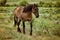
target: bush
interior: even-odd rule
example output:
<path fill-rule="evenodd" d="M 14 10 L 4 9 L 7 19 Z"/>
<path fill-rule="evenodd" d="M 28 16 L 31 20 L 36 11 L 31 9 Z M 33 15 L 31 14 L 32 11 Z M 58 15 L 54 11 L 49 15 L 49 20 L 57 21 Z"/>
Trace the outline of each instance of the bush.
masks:
<path fill-rule="evenodd" d="M 60 7 L 60 1 L 56 1 L 56 2 L 55 6 L 58 7 Z"/>
<path fill-rule="evenodd" d="M 39 6 L 42 7 L 52 7 L 52 2 L 44 2 L 40 1 Z"/>
<path fill-rule="evenodd" d="M 54 2 L 44 2 L 40 1 L 39 3 L 39 7 L 60 7 L 60 1 L 56 1 L 56 3 Z"/>
<path fill-rule="evenodd" d="M 4 5 L 7 7 L 11 7 L 18 6 L 17 4 L 11 4 L 13 5 L 9 4 Z"/>
<path fill-rule="evenodd" d="M 6 4 L 7 0 L 0 0 L 0 6 L 4 6 Z"/>
<path fill-rule="evenodd" d="M 38 6 L 41 7 L 43 6 L 44 2 L 40 1 Z"/>
<path fill-rule="evenodd" d="M 26 1 L 21 1 L 20 4 L 20 6 L 24 6 L 28 5 L 28 2 Z"/>
<path fill-rule="evenodd" d="M 11 5 L 7 4 L 4 6 L 8 6 L 7 7 Z"/>

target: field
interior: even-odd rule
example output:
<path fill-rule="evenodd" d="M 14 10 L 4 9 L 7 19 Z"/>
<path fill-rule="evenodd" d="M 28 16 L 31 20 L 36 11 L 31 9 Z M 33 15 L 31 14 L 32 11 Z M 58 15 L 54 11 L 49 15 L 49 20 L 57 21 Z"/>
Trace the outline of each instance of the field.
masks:
<path fill-rule="evenodd" d="M 15 28 L 13 25 L 13 11 L 15 7 L 0 7 L 0 40 L 60 40 L 60 36 L 59 38 L 60 34 L 60 31 L 59 33 L 60 27 L 60 11 L 57 9 L 60 9 L 60 8 L 52 7 L 39 7 L 39 16 L 40 14 L 39 18 L 35 18 L 34 14 L 33 16 L 33 35 L 31 36 L 29 35 L 30 29 L 29 24 L 30 23 L 26 22 L 26 34 L 25 35 L 22 33 L 18 33 L 17 30 L 17 25 Z M 21 28 L 22 31 L 22 22 L 20 26 Z M 3 8 L 3 9 L 2 10 L 2 8 Z M 44 10 L 44 11 L 43 12 L 43 10 Z"/>
<path fill-rule="evenodd" d="M 15 28 L 14 23 L 13 16 L 14 18 L 13 13 L 13 12 L 16 7 L 16 6 L 13 5 L 21 5 L 19 3 L 23 0 L 7 0 L 7 4 L 6 2 L 7 6 L 0 6 L 0 40 L 60 40 L 60 6 L 59 8 L 57 7 L 38 7 L 39 9 L 39 18 L 35 18 L 35 16 L 33 13 L 33 35 L 31 36 L 29 35 L 30 31 L 30 26 L 29 22 L 26 22 L 26 26 L 25 24 L 26 28 L 26 34 L 23 34 L 23 32 L 21 33 L 17 32 L 17 25 Z M 53 2 L 54 3 L 56 1 L 60 1 L 60 0 L 26 0 L 27 2 L 32 3 L 39 3 L 40 1 L 47 2 Z M 21 30 L 21 32 L 23 28 L 22 27 L 22 21 L 20 26 Z M 23 2 L 23 4 L 24 4 L 24 3 Z M 42 2 L 42 4 L 43 4 L 43 3 Z M 53 3 L 53 5 L 54 5 L 54 4 Z"/>
<path fill-rule="evenodd" d="M 39 3 L 40 1 L 45 2 L 53 2 L 53 3 L 57 1 L 60 1 L 60 0 L 25 0 L 26 1 L 30 3 Z M 7 4 L 18 4 L 22 1 L 24 0 L 21 0 L 7 0 Z"/>

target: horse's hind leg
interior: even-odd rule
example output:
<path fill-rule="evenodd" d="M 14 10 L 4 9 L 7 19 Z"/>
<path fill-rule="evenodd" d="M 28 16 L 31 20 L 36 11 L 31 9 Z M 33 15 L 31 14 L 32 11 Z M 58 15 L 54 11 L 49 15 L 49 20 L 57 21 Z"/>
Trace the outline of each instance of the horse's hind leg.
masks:
<path fill-rule="evenodd" d="M 23 22 L 23 32 L 25 35 L 25 22 L 23 20 L 22 24 Z"/>
<path fill-rule="evenodd" d="M 32 34 L 32 20 L 30 23 L 30 29 L 31 27 L 30 34 L 31 36 Z"/>
<path fill-rule="evenodd" d="M 18 25 L 18 27 L 17 31 L 20 32 L 21 32 L 21 30 L 19 26 L 21 21 L 20 19 L 17 25 Z"/>
<path fill-rule="evenodd" d="M 14 16 L 14 26 L 18 25 L 17 24 L 16 18 Z"/>

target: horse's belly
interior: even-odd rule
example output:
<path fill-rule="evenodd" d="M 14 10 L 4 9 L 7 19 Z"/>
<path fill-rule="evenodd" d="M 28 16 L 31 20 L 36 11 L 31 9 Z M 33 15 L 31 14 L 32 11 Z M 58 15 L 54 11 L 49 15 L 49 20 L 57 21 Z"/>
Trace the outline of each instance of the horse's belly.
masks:
<path fill-rule="evenodd" d="M 31 21 L 31 18 L 24 18 L 26 19 L 22 19 L 25 21 Z"/>
<path fill-rule="evenodd" d="M 22 20 L 27 21 L 31 21 L 32 20 L 32 16 L 28 17 L 30 16 L 24 15 L 20 18 L 22 18 Z"/>

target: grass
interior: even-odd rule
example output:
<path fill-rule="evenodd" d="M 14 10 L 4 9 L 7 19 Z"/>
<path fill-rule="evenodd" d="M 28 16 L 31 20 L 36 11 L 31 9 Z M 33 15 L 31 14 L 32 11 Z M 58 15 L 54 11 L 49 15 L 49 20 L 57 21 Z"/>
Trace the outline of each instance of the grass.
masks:
<path fill-rule="evenodd" d="M 24 0 L 7 0 L 7 4 L 12 5 L 13 4 L 17 4 L 17 5 L 22 1 Z M 25 0 L 29 2 L 27 3 L 38 3 L 43 0 L 27 0 Z M 60 1 L 58 0 L 44 0 L 42 1 L 45 2 L 51 2 Z"/>
<path fill-rule="evenodd" d="M 9 2 L 15 2 L 20 1 L 22 0 L 6 0 Z M 35 0 L 27 0 L 26 1 L 34 2 L 43 1 L 41 0 L 37 0 L 39 1 Z M 58 0 L 48 0 L 51 1 L 60 1 Z M 42 0 L 45 1 L 49 1 L 47 0 Z"/>
<path fill-rule="evenodd" d="M 29 27 L 29 23 L 28 22 L 26 22 L 26 34 L 24 35 L 23 33 L 19 33 L 17 32 L 17 27 L 15 27 L 13 26 L 13 14 L 10 14 L 10 12 L 12 12 L 13 13 L 13 11 L 15 7 L 0 7 L 0 8 L 4 8 L 4 10 L 3 11 L 6 10 L 7 10 L 6 12 L 3 12 L 2 11 L 0 12 L 0 40 L 60 40 L 60 37 L 53 34 L 55 33 L 54 31 L 55 29 L 59 29 L 60 28 L 60 20 L 59 17 L 60 17 L 60 15 L 59 12 L 56 11 L 58 8 L 43 8 L 43 7 L 41 7 L 39 8 L 39 13 L 40 13 L 40 15 L 39 18 L 35 18 L 35 16 L 33 15 L 33 35 L 31 36 L 29 35 L 29 32 L 30 32 L 30 27 Z M 22 22 L 20 26 L 22 31 Z M 12 10 L 10 12 L 7 12 L 7 11 Z M 43 11 L 44 10 L 44 11 Z M 54 12 L 53 11 L 54 11 Z M 55 11 L 56 11 L 56 12 Z M 54 13 L 54 14 L 53 14 Z M 52 15 L 51 15 L 52 14 Z M 57 32 L 57 31 L 56 31 Z M 59 31 L 58 32 L 59 32 Z M 57 34 L 58 35 L 58 34 Z"/>

